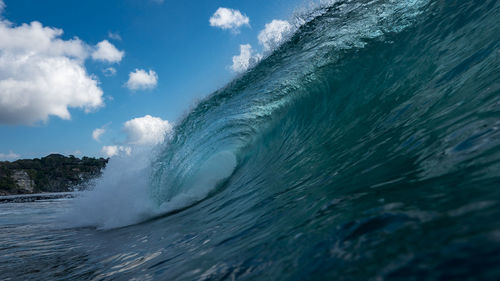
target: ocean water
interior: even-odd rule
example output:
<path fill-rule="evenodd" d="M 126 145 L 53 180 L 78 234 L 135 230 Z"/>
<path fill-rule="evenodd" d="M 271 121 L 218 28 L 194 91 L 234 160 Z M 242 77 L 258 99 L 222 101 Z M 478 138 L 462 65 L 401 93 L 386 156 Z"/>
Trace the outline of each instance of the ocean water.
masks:
<path fill-rule="evenodd" d="M 294 34 L 257 65 L 199 103 L 176 127 L 165 143 L 149 151 L 139 151 L 131 158 L 113 158 L 94 190 L 74 199 L 0 204 L 0 280 L 500 280 L 500 9 L 500 2 L 493 0 L 460 1 L 428 0 L 348 1 L 326 1 L 297 13 Z"/>

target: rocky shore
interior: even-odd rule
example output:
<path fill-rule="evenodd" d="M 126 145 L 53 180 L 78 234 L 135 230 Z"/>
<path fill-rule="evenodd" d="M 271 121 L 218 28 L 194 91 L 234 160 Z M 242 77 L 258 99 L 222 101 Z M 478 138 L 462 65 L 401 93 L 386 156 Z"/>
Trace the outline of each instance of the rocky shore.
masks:
<path fill-rule="evenodd" d="M 58 154 L 52 154 L 42 158 L 30 159 L 24 159 L 11 162 L 5 161 L 0 162 L 0 196 L 22 194 L 32 194 L 53 192 L 67 192 L 85 189 L 89 184 L 91 180 L 100 176 L 109 159 L 84 157 L 80 159 L 71 155 L 68 157 Z"/>

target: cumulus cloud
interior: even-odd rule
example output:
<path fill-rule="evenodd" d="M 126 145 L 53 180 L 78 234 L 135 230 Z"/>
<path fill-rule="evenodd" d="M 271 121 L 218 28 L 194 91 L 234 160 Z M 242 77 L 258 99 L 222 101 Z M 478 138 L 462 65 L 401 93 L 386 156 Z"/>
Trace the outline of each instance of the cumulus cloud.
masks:
<path fill-rule="evenodd" d="M 216 11 L 209 20 L 211 26 L 216 27 L 223 29 L 230 29 L 237 32 L 241 26 L 245 25 L 249 26 L 250 21 L 248 17 L 237 10 L 228 8 L 220 7 Z"/>
<path fill-rule="evenodd" d="M 148 115 L 147 116 L 132 119 L 124 123 L 124 130 L 127 135 L 127 142 L 131 144 L 142 145 L 154 145 L 163 142 L 165 137 L 172 129 L 172 125 L 166 120 L 162 120 L 161 118 Z"/>
<path fill-rule="evenodd" d="M 132 151 L 132 149 L 131 148 L 127 146 L 122 146 L 112 145 L 110 146 L 103 146 L 101 150 L 101 153 L 107 157 L 111 157 L 116 156 L 122 154 L 126 155 L 130 155 Z"/>
<path fill-rule="evenodd" d="M 20 158 L 20 155 L 15 153 L 11 151 L 8 152 L 10 153 L 0 153 L 0 161 L 13 160 Z M 0 8 L 2 7 L 1 4 L 2 4 L 1 0 L 0 1 Z"/>
<path fill-rule="evenodd" d="M 258 34 L 258 38 L 259 42 L 263 47 L 265 51 L 268 51 L 274 49 L 282 43 L 284 39 L 292 33 L 294 29 L 292 25 L 288 21 L 282 20 L 274 20 L 266 24 L 264 29 Z"/>
<path fill-rule="evenodd" d="M 107 131 L 103 128 L 96 128 L 92 133 L 92 138 L 98 142 L 100 142 L 100 137 Z"/>
<path fill-rule="evenodd" d="M 244 45 L 240 45 L 240 54 L 236 56 L 233 56 L 232 60 L 233 62 L 231 69 L 236 72 L 242 72 L 246 70 L 250 67 L 255 65 L 262 57 L 262 55 L 256 53 L 252 50 L 252 46 L 250 44 L 246 44 Z"/>
<path fill-rule="evenodd" d="M 153 146 L 163 142 L 168 134 L 171 132 L 173 126 L 169 122 L 158 117 L 154 117 L 150 115 L 146 115 L 143 117 L 135 118 L 125 122 L 123 126 L 123 130 L 126 135 L 126 141 L 113 145 L 106 145 L 102 147 L 101 154 L 107 157 L 120 156 L 128 156 L 132 155 L 132 151 L 137 149 L 152 148 Z M 93 131 L 93 138 L 98 141 L 100 136 L 106 131 L 102 128 L 99 128 Z"/>
<path fill-rule="evenodd" d="M 123 131 L 126 135 L 126 141 L 113 145 L 106 145 L 102 147 L 101 154 L 107 157 L 120 156 L 128 156 L 132 155 L 133 150 L 149 149 L 158 144 L 163 142 L 170 133 L 173 127 L 169 122 L 158 117 L 154 117 L 150 115 L 144 115 L 146 116 L 131 119 L 123 124 Z M 103 128 L 101 128 L 94 130 L 93 137 L 98 141 L 103 132 Z"/>
<path fill-rule="evenodd" d="M 90 47 L 79 39 L 61 40 L 63 30 L 45 26 L 38 22 L 16 26 L 6 20 L 0 20 L 0 124 L 31 124 L 41 121 L 47 121 L 50 116 L 55 116 L 65 119 L 71 119 L 69 108 L 79 108 L 89 112 L 104 106 L 102 90 L 98 87 L 98 81 L 94 76 L 87 74 L 84 63 L 89 54 Z"/>
<path fill-rule="evenodd" d="M 103 61 L 111 63 L 116 63 L 121 61 L 124 55 L 124 51 L 120 51 L 112 44 L 108 41 L 107 40 L 103 40 L 97 44 L 95 49 L 92 53 L 92 58 L 95 60 Z"/>
<path fill-rule="evenodd" d="M 88 54 L 88 46 L 78 38 L 74 38 L 69 40 L 63 40 L 59 38 L 63 33 L 61 29 L 45 27 L 39 22 L 35 21 L 29 24 L 23 24 L 19 26 L 13 26 L 9 21 L 3 20 L 0 23 L 0 47 L 3 53 L 8 52 L 14 55 L 37 56 L 35 55 L 56 56 L 64 56 L 81 60 L 86 58 Z"/>
<path fill-rule="evenodd" d="M 131 90 L 146 89 L 151 89 L 155 87 L 156 87 L 158 80 L 158 76 L 155 71 L 151 70 L 150 69 L 148 73 L 144 70 L 140 69 L 135 69 L 135 71 L 129 73 L 129 78 L 125 85 Z"/>

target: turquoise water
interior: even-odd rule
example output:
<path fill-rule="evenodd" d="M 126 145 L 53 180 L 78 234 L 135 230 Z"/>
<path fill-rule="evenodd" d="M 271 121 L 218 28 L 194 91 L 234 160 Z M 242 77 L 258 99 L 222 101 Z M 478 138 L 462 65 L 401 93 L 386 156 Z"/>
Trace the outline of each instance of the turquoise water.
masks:
<path fill-rule="evenodd" d="M 259 64 L 197 105 L 176 127 L 173 135 L 145 160 L 130 162 L 120 160 L 112 161 L 96 191 L 83 199 L 65 200 L 46 206 L 54 212 L 34 211 L 23 218 L 0 220 L 0 279 L 180 280 L 500 280 L 500 79 L 500 1 L 394 1 L 337 1 L 308 11 L 298 16 L 296 33 Z M 2 216 L 20 208 L 39 210 L 38 203 L 0 205 Z M 69 227 L 56 218 L 66 210 L 71 210 L 78 227 Z"/>

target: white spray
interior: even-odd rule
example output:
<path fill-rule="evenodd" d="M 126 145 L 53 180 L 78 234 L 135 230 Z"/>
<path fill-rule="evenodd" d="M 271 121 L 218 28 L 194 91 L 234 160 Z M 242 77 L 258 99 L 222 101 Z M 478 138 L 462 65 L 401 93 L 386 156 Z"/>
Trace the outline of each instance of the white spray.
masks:
<path fill-rule="evenodd" d="M 139 149 L 135 148 L 130 155 L 124 155 L 111 158 L 101 178 L 97 179 L 92 190 L 84 192 L 74 200 L 73 208 L 62 217 L 65 222 L 69 227 L 82 227 L 91 226 L 100 229 L 110 229 L 135 224 L 156 216 L 186 207 L 206 197 L 217 185 L 220 181 L 230 176 L 233 172 L 237 163 L 235 155 L 231 152 L 225 151 L 216 153 L 201 165 L 195 175 L 182 186 L 180 193 L 170 200 L 158 206 L 150 196 L 149 184 L 151 161 L 154 150 L 146 148 Z"/>

